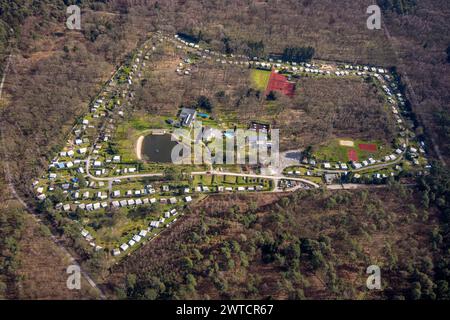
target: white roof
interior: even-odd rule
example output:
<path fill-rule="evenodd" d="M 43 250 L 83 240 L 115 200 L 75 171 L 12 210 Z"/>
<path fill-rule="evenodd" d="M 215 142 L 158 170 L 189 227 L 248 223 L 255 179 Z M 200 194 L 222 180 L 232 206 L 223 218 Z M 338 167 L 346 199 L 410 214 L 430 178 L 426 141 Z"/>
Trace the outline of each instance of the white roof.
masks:
<path fill-rule="evenodd" d="M 139 236 L 144 237 L 146 236 L 148 232 L 146 231 L 148 230 L 141 230 L 139 234 Z"/>
<path fill-rule="evenodd" d="M 159 221 L 153 221 L 149 224 L 153 227 L 158 228 L 160 223 Z"/>

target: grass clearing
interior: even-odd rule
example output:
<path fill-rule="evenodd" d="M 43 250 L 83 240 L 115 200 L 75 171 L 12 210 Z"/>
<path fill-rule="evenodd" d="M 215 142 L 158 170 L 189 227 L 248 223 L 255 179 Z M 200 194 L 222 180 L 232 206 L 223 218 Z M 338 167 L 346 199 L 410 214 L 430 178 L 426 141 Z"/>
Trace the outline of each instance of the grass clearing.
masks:
<path fill-rule="evenodd" d="M 346 139 L 347 141 L 351 141 L 354 143 L 354 147 L 344 146 L 346 145 L 341 145 L 341 139 L 334 139 L 327 144 L 319 147 L 313 153 L 316 158 L 320 160 L 331 162 L 349 162 L 348 153 L 349 150 L 354 150 L 358 157 L 359 161 L 367 159 L 371 157 L 379 158 L 392 152 L 391 147 L 384 144 L 380 141 L 371 141 L 369 142 L 361 140 L 356 140 Z M 370 144 L 377 144 L 377 151 L 371 152 L 365 150 L 361 150 L 358 146 L 360 144 Z"/>
<path fill-rule="evenodd" d="M 263 70 L 257 69 L 252 69 L 251 72 L 251 77 L 252 83 L 255 87 L 257 89 L 263 91 L 265 91 L 267 87 L 269 81 L 270 75 L 270 71 Z"/>

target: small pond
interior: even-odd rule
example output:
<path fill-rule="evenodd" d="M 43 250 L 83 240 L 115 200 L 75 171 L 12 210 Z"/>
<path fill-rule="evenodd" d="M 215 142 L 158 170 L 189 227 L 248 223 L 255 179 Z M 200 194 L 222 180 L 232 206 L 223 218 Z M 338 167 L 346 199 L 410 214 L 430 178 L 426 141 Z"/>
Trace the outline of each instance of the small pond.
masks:
<path fill-rule="evenodd" d="M 171 134 L 164 134 L 162 135 L 146 135 L 142 143 L 141 153 L 143 160 L 151 162 L 164 163 L 172 163 L 171 157 L 172 149 L 179 143 L 176 141 L 171 141 Z"/>

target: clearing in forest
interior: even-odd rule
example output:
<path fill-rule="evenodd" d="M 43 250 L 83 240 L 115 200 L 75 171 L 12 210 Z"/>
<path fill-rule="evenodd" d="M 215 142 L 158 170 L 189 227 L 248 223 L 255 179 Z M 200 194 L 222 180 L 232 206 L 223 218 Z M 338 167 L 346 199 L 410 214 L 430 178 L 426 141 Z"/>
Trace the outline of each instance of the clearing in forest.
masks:
<path fill-rule="evenodd" d="M 260 90 L 261 91 L 265 91 L 268 85 L 270 76 L 271 75 L 270 71 L 263 70 L 257 69 L 252 69 L 251 72 L 251 78 L 252 82 L 256 89 Z"/>

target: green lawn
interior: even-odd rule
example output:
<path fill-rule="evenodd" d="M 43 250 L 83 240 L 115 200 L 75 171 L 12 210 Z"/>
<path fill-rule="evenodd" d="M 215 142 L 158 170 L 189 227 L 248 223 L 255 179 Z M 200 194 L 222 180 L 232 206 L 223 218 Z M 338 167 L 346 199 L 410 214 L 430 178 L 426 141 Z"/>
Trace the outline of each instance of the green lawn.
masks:
<path fill-rule="evenodd" d="M 149 114 L 142 114 L 142 113 L 135 116 L 131 119 L 127 121 L 123 121 L 117 128 L 116 133 L 112 142 L 116 144 L 119 153 L 122 157 L 122 162 L 132 162 L 136 161 L 135 144 L 139 136 L 150 133 L 151 129 L 165 129 L 170 130 L 171 126 L 164 121 L 170 118 L 169 117 L 163 116 L 157 116 Z"/>
<path fill-rule="evenodd" d="M 392 153 L 392 148 L 389 146 L 379 141 L 369 141 L 346 139 L 334 139 L 327 144 L 319 147 L 315 151 L 314 149 L 313 155 L 319 160 L 323 161 L 338 162 L 338 161 L 345 162 L 349 162 L 348 155 L 348 150 L 354 149 L 358 156 L 359 161 L 367 159 L 371 157 L 380 158 L 385 155 Z M 368 144 L 377 144 L 377 151 L 373 153 L 359 149 L 358 145 L 363 143 Z M 339 140 L 351 140 L 355 143 L 353 147 L 349 147 L 340 145 Z"/>
<path fill-rule="evenodd" d="M 194 175 L 192 182 L 192 186 L 195 187 L 199 185 L 208 186 L 222 185 L 225 186 L 231 186 L 235 187 L 240 186 L 249 186 L 262 185 L 267 190 L 271 189 L 271 181 L 266 179 L 258 178 L 249 178 L 232 176 L 210 175 Z"/>
<path fill-rule="evenodd" d="M 271 72 L 269 71 L 256 69 L 252 69 L 251 72 L 251 77 L 252 83 L 255 87 L 257 89 L 263 91 L 265 91 L 267 87 L 269 80 L 270 74 Z"/>

